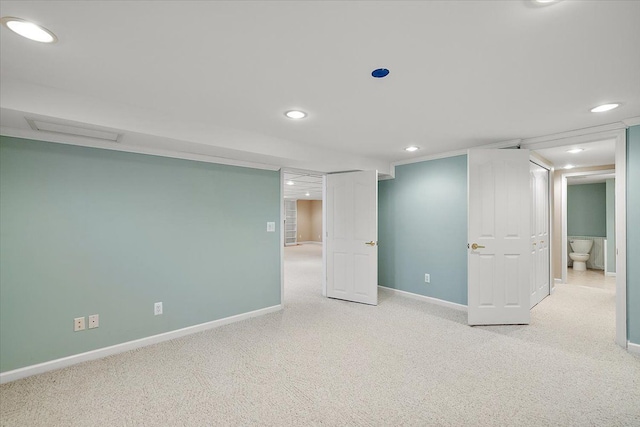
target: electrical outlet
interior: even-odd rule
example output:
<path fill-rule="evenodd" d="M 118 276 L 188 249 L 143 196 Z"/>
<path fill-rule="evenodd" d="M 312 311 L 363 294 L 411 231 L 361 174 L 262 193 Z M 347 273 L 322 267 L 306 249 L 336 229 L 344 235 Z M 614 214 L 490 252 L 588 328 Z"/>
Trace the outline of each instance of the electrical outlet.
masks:
<path fill-rule="evenodd" d="M 156 302 L 154 305 L 154 315 L 162 315 L 163 313 L 163 303 L 161 302 Z"/>
<path fill-rule="evenodd" d="M 77 317 L 79 318 L 74 318 L 74 331 L 80 331 L 85 330 L 85 317 Z"/>
<path fill-rule="evenodd" d="M 425 283 L 430 283 L 430 274 L 425 274 L 425 279 L 424 277 Z"/>
<path fill-rule="evenodd" d="M 275 222 L 267 222 L 267 232 L 275 232 Z"/>
<path fill-rule="evenodd" d="M 89 329 L 98 328 L 99 326 L 99 315 L 97 314 L 93 315 L 90 315 L 88 318 L 88 327 Z"/>

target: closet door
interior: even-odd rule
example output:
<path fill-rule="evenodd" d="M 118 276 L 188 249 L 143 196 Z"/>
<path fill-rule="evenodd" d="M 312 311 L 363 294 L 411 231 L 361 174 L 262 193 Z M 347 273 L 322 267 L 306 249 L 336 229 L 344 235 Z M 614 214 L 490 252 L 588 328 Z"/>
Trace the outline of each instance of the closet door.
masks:
<path fill-rule="evenodd" d="M 531 275 L 530 279 L 531 307 L 536 305 L 550 294 L 550 283 L 549 220 L 549 171 L 546 169 L 530 161 L 531 214 Z"/>

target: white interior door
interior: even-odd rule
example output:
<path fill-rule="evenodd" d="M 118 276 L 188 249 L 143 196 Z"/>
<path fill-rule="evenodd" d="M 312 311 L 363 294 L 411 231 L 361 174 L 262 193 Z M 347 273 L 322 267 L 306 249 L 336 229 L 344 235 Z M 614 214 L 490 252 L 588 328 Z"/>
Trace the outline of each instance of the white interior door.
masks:
<path fill-rule="evenodd" d="M 468 324 L 473 325 L 510 324 L 528 324 L 530 320 L 530 221 L 529 151 L 513 149 L 479 149 L 468 151 L 469 224 L 468 229 L 469 246 L 468 265 Z"/>
<path fill-rule="evenodd" d="M 377 264 L 378 255 L 377 242 L 377 171 L 365 171 L 326 175 L 326 247 L 327 293 L 328 297 L 375 305 L 378 301 Z"/>
<path fill-rule="evenodd" d="M 531 298 L 530 307 L 535 306 L 547 296 L 550 294 L 550 283 L 549 266 L 550 262 L 549 245 L 549 199 L 548 195 L 549 191 L 548 170 L 530 161 L 531 214 L 530 236 L 531 250 L 531 264 L 530 287 Z"/>

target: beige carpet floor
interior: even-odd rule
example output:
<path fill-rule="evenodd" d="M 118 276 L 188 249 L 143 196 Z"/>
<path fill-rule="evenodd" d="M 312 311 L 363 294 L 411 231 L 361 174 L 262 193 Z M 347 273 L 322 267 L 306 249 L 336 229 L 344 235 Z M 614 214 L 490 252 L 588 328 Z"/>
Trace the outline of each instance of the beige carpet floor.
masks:
<path fill-rule="evenodd" d="M 614 345 L 614 296 L 611 291 L 574 285 L 559 285 L 556 292 L 533 309 L 530 326 L 468 327 L 465 313 L 381 291 L 379 307 L 327 299 L 320 296 L 320 246 L 309 245 L 286 248 L 285 310 L 190 336 L 0 386 L 0 426 L 202 426 L 223 425 L 421 426 L 640 426 L 640 358 Z"/>

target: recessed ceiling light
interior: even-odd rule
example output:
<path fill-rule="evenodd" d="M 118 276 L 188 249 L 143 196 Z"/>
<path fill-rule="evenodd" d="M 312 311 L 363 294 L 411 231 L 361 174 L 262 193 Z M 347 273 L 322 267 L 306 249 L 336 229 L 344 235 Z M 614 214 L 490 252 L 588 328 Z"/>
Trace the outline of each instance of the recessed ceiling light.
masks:
<path fill-rule="evenodd" d="M 308 198 L 310 195 L 310 193 L 308 192 L 305 194 Z"/>
<path fill-rule="evenodd" d="M 419 150 L 419 147 L 415 146 L 409 146 L 408 148 L 407 146 L 404 150 L 409 152 L 413 152 Z"/>
<path fill-rule="evenodd" d="M 596 113 L 609 111 L 614 109 L 618 107 L 620 105 L 617 103 L 613 103 L 609 104 L 604 104 L 593 108 L 589 111 Z"/>
<path fill-rule="evenodd" d="M 2 17 L 0 21 L 3 25 L 12 31 L 24 37 L 34 41 L 45 43 L 54 43 L 57 41 L 57 37 L 50 31 L 45 28 L 33 23 L 20 18 L 10 17 Z"/>
<path fill-rule="evenodd" d="M 572 153 L 573 154 L 578 153 L 584 151 L 584 149 L 580 148 L 575 148 L 573 149 L 567 150 L 568 153 Z"/>
<path fill-rule="evenodd" d="M 290 180 L 285 183 L 288 185 L 294 185 L 294 182 Z"/>
<path fill-rule="evenodd" d="M 291 119 L 301 119 L 306 117 L 307 115 L 308 114 L 304 112 L 299 110 L 291 110 L 286 112 L 285 113 L 286 117 L 290 118 Z"/>
<path fill-rule="evenodd" d="M 564 169 L 571 169 L 575 167 L 575 166 L 571 164 L 568 164 L 564 166 Z"/>
<path fill-rule="evenodd" d="M 545 6 L 562 1 L 563 0 L 530 0 L 535 4 L 541 6 Z"/>

